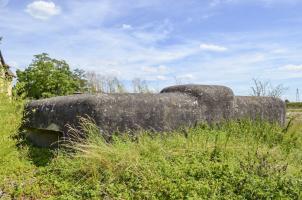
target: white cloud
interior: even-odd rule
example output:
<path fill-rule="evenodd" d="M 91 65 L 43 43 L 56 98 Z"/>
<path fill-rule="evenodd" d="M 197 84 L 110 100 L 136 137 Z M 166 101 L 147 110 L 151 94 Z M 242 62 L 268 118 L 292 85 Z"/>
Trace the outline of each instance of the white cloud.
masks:
<path fill-rule="evenodd" d="M 122 24 L 122 29 L 128 30 L 132 29 L 132 26 L 129 24 Z"/>
<path fill-rule="evenodd" d="M 203 35 L 204 41 L 196 37 L 191 38 L 185 37 L 178 31 L 174 32 L 174 26 L 178 28 L 177 20 L 159 20 L 163 17 L 147 18 L 138 21 L 132 21 L 132 15 L 142 6 L 148 6 L 158 1 L 158 5 L 163 6 L 163 1 L 156 0 L 131 0 L 127 1 L 119 0 L 88 0 L 84 1 L 76 0 L 59 1 L 55 0 L 30 0 L 27 10 L 28 14 L 15 9 L 1 9 L 1 14 L 7 17 L 0 17 L 0 29 L 4 37 L 8 36 L 9 42 L 5 51 L 9 51 L 7 55 L 18 61 L 19 65 L 11 63 L 12 66 L 27 66 L 33 55 L 45 50 L 53 57 L 67 60 L 72 66 L 95 71 L 99 73 L 117 76 L 126 81 L 136 77 L 152 81 L 158 80 L 158 87 L 162 87 L 161 79 L 164 84 L 173 83 L 173 77 L 188 81 L 214 83 L 219 81 L 223 84 L 230 82 L 236 82 L 232 86 L 249 88 L 248 85 L 241 86 L 253 77 L 268 78 L 275 80 L 302 77 L 299 65 L 289 65 L 281 70 L 281 66 L 288 63 L 299 64 L 301 48 L 296 41 L 300 33 L 286 30 L 261 32 L 256 30 L 251 32 L 233 32 L 229 34 L 222 32 L 215 34 L 211 32 Z M 61 12 L 60 20 L 55 23 L 42 23 L 37 20 L 33 20 L 29 11 L 38 6 L 36 2 L 51 3 L 52 10 L 57 10 L 46 16 L 52 16 Z M 193 13 L 188 16 L 184 15 L 183 19 L 191 23 L 197 23 L 200 17 L 205 19 L 214 14 L 222 14 L 218 11 L 202 13 L 196 17 Z M 266 0 L 233 0 L 233 1 L 241 4 L 265 1 Z M 215 0 L 217 4 L 226 5 L 230 0 Z M 225 52 L 229 53 L 210 55 L 206 52 Z M 182 3 L 178 3 L 170 9 L 177 9 Z M 28 43 L 33 45 L 28 49 Z M 170 67 L 165 71 L 165 65 Z M 14 50 L 17 43 L 18 49 Z M 271 0 L 278 2 L 283 0 Z M 58 5 L 62 7 L 62 13 Z"/>
<path fill-rule="evenodd" d="M 153 43 L 165 40 L 166 39 L 169 37 L 170 32 L 166 30 L 163 30 L 162 32 L 140 31 L 134 32 L 133 35 L 136 39 L 141 41 L 145 43 Z"/>
<path fill-rule="evenodd" d="M 200 44 L 200 49 L 206 51 L 221 52 L 222 52 L 229 50 L 225 47 L 217 45 L 211 44 Z"/>
<path fill-rule="evenodd" d="M 214 7 L 218 6 L 222 4 L 229 3 L 235 3 L 244 2 L 240 0 L 211 0 L 209 4 L 210 7 Z M 246 3 L 248 0 L 245 0 Z M 252 0 L 254 1 L 256 0 Z M 262 0 L 258 0 L 260 1 Z"/>
<path fill-rule="evenodd" d="M 209 3 L 210 7 L 214 7 L 220 4 L 221 4 L 221 0 L 214 0 L 210 1 L 210 5 Z"/>
<path fill-rule="evenodd" d="M 280 68 L 287 71 L 291 71 L 296 72 L 301 71 L 302 73 L 302 64 L 300 65 L 295 65 L 289 64 L 291 65 L 286 65 Z"/>
<path fill-rule="evenodd" d="M 147 73 L 155 73 L 164 74 L 168 72 L 168 68 L 164 65 L 161 65 L 157 67 L 150 67 L 148 66 L 142 67 L 142 71 L 143 71 Z"/>
<path fill-rule="evenodd" d="M 167 80 L 169 78 L 167 77 L 162 75 L 158 75 L 157 77 L 156 75 L 156 79 L 162 81 Z"/>
<path fill-rule="evenodd" d="M 104 73 L 105 74 L 109 76 L 111 76 L 118 77 L 122 75 L 121 71 L 116 69 L 108 69 L 110 70 L 105 70 Z"/>
<path fill-rule="evenodd" d="M 28 4 L 25 11 L 33 17 L 39 19 L 45 20 L 48 19 L 53 16 L 60 14 L 61 10 L 54 2 L 50 1 L 35 1 L 29 4 Z"/>
<path fill-rule="evenodd" d="M 132 36 L 136 38 L 138 40 L 142 41 L 147 44 L 149 45 L 158 42 L 164 41 L 172 36 L 171 34 L 173 31 L 173 24 L 169 19 L 165 19 L 160 21 L 154 22 L 150 22 L 136 27 L 136 31 L 132 33 Z"/>
<path fill-rule="evenodd" d="M 174 68 L 173 70 L 169 67 L 170 63 L 176 62 L 188 56 L 197 54 L 201 51 L 198 47 L 199 43 L 183 42 L 182 44 L 166 46 L 165 48 L 157 47 L 152 43 L 150 44 L 143 41 L 139 40 L 131 34 L 127 34 L 123 31 L 116 29 L 101 28 L 96 30 L 82 30 L 74 34 L 67 37 L 64 35 L 57 37 L 57 41 L 49 46 L 47 47 L 53 51 L 48 51 L 52 55 L 58 55 L 65 59 L 74 66 L 80 66 L 86 70 L 95 71 L 99 73 L 105 73 L 106 69 L 114 68 L 120 71 L 120 76 L 122 76 L 124 80 L 130 80 L 137 76 L 147 80 L 160 80 L 155 77 L 162 75 L 169 76 L 174 73 Z M 66 54 L 65 49 L 70 49 L 72 56 Z M 76 48 L 77 46 L 81 46 L 82 48 L 80 55 Z M 56 48 L 59 43 L 63 47 L 59 50 Z M 98 48 L 98 52 L 94 50 Z"/>
<path fill-rule="evenodd" d="M 178 76 L 177 75 L 177 79 L 186 80 L 190 80 L 194 79 L 194 75 L 192 74 L 186 74 Z"/>
<path fill-rule="evenodd" d="M 288 52 L 287 49 L 283 48 L 279 48 L 272 50 L 271 53 L 276 54 L 283 54 Z"/>
<path fill-rule="evenodd" d="M 157 72 L 157 68 L 153 67 L 144 66 L 143 68 L 142 66 L 142 71 L 148 73 L 156 73 Z"/>

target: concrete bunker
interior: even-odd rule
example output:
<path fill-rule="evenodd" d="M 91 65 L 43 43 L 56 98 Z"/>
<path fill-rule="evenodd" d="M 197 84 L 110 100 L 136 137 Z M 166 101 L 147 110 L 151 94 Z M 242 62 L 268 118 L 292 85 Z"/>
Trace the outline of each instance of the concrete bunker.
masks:
<path fill-rule="evenodd" d="M 223 86 L 201 85 L 181 85 L 164 88 L 159 94 L 103 94 L 93 95 L 87 94 L 58 97 L 40 100 L 32 101 L 26 105 L 23 128 L 27 129 L 29 139 L 39 146 L 47 146 L 57 140 L 54 138 L 67 137 L 68 127 L 65 125 L 79 126 L 79 117 L 89 117 L 93 119 L 100 130 L 109 134 L 118 131 L 134 131 L 140 129 L 147 129 L 157 131 L 171 131 L 183 126 L 190 126 L 200 122 L 213 123 L 217 123 L 229 120 L 247 118 L 254 119 L 258 118 L 283 125 L 285 120 L 285 103 L 280 99 L 268 97 L 242 97 L 234 96 L 233 92 L 230 88 Z M 54 134 L 49 137 L 48 134 Z"/>
<path fill-rule="evenodd" d="M 58 141 L 60 141 L 63 137 L 63 132 L 50 130 L 42 129 L 27 128 L 26 131 L 27 136 L 28 138 L 34 145 L 42 147 L 56 147 L 59 145 Z"/>

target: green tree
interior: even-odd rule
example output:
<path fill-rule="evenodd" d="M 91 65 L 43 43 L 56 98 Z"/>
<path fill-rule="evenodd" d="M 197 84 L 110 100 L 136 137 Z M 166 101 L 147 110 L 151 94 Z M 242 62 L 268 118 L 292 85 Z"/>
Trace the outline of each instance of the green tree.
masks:
<path fill-rule="evenodd" d="M 57 60 L 49 57 L 47 53 L 43 53 L 35 56 L 32 62 L 24 71 L 17 70 L 17 82 L 15 87 L 17 95 L 25 97 L 37 99 L 71 94 L 78 91 L 82 91 L 84 87 L 85 83 L 83 76 L 84 72 L 80 70 L 71 71 L 69 65 L 63 60 Z"/>
<path fill-rule="evenodd" d="M 78 91 L 80 92 L 84 92 L 88 91 L 88 87 L 87 83 L 88 84 L 86 76 L 86 72 L 84 70 L 76 68 L 73 72 L 74 78 L 79 81 L 77 81 L 78 87 Z"/>

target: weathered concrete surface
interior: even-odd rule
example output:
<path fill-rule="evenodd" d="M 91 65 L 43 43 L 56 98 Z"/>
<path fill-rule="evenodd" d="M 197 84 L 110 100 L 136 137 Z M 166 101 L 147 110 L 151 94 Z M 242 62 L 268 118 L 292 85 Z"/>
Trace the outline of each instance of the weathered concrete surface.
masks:
<path fill-rule="evenodd" d="M 51 98 L 42 100 L 33 101 L 27 104 L 23 127 L 28 130 L 29 138 L 36 144 L 40 146 L 48 146 L 47 141 L 54 141 L 60 131 L 65 137 L 68 130 L 67 124 L 74 126 L 79 126 L 79 117 L 91 117 L 96 123 L 101 130 L 109 134 L 115 131 L 122 131 L 142 129 L 150 129 L 156 131 L 167 131 L 176 129 L 182 126 L 189 126 L 198 122 L 216 123 L 232 119 L 249 118 L 253 119 L 258 118 L 277 122 L 283 125 L 285 116 L 285 105 L 281 100 L 273 98 L 257 97 L 235 97 L 231 89 L 223 86 L 191 85 L 182 85 L 178 86 L 174 86 L 163 89 L 160 94 L 109 94 L 89 95 L 85 94 Z M 55 130 L 56 136 L 45 136 Z M 41 135 L 38 130 L 46 130 Z"/>
<path fill-rule="evenodd" d="M 30 128 L 28 129 L 27 130 L 27 136 L 28 138 L 34 145 L 42 147 L 48 147 L 52 146 L 53 147 L 57 147 L 57 145 L 59 145 L 58 141 L 63 137 L 63 133 L 58 131 L 54 131 L 41 129 L 34 129 Z"/>
<path fill-rule="evenodd" d="M 223 120 L 227 119 L 232 115 L 234 102 L 234 96 L 233 92 L 230 88 L 223 86 L 198 85 L 197 85 L 181 85 L 177 86 L 173 86 L 165 88 L 161 91 L 162 94 L 169 93 L 177 93 L 180 95 L 187 94 L 192 98 L 196 98 L 198 105 L 199 109 L 203 108 L 204 112 L 201 114 L 205 117 L 203 121 L 210 123 L 216 122 L 220 122 Z"/>
<path fill-rule="evenodd" d="M 254 119 L 264 119 L 270 122 L 277 122 L 282 125 L 285 123 L 286 113 L 286 106 L 284 102 L 280 99 L 271 97 L 264 97 L 244 96 L 236 96 L 234 100 L 234 111 L 233 118 L 237 119 L 248 118 L 256 120 Z"/>

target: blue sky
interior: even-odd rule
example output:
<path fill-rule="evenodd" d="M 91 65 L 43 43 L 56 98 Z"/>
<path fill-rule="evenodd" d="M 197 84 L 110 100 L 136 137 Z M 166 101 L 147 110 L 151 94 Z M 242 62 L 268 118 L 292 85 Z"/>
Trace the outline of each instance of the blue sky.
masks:
<path fill-rule="evenodd" d="M 16 69 L 24 69 L 31 61 L 34 55 L 44 52 L 49 53 L 51 57 L 65 60 L 74 68 L 81 68 L 87 71 L 94 71 L 104 75 L 115 76 L 126 82 L 136 77 L 147 80 L 151 87 L 157 89 L 180 82 L 185 83 L 214 84 L 230 86 L 238 95 L 249 95 L 253 78 L 270 81 L 274 84 L 282 84 L 289 88 L 284 97 L 295 101 L 296 88 L 302 89 L 302 0 L 50 0 L 45 1 L 25 0 L 0 0 L 0 34 L 4 39 L 0 47 L 8 63 Z"/>

